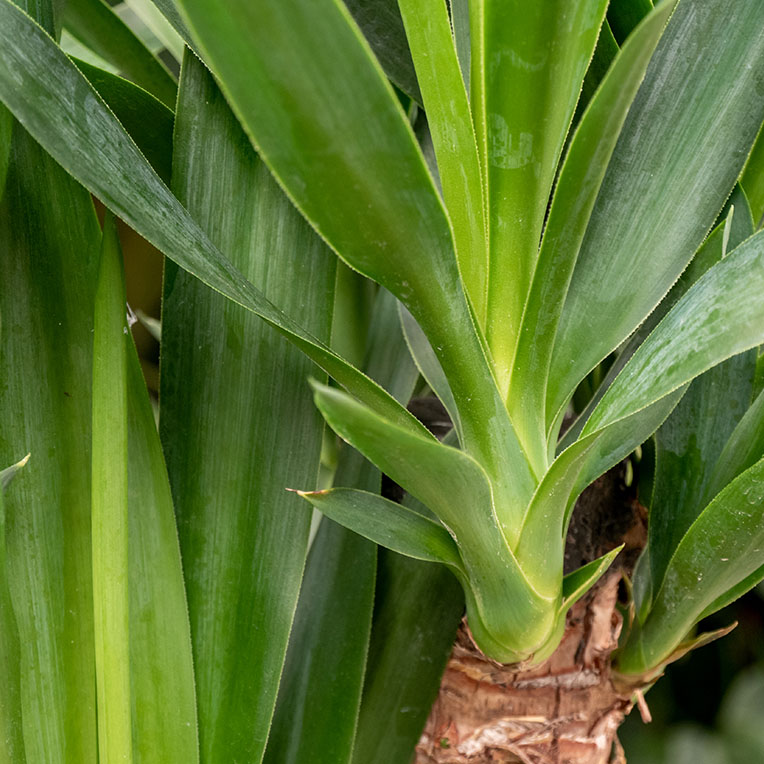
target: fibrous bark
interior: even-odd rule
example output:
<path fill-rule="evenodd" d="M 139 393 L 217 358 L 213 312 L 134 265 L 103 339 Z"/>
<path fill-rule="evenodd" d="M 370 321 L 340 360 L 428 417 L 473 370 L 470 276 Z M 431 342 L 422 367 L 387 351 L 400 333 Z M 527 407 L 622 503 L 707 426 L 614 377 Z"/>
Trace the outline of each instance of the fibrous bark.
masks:
<path fill-rule="evenodd" d="M 620 583 L 624 572 L 630 572 L 645 538 L 645 513 L 623 481 L 623 468 L 617 468 L 596 482 L 579 501 L 568 537 L 566 569 L 574 569 L 620 543 L 627 544 L 612 570 L 568 613 L 565 635 L 559 647 L 547 661 L 531 669 L 520 664 L 502 665 L 488 659 L 474 645 L 466 623 L 462 624 L 436 700 L 417 748 L 415 764 L 609 764 L 626 761 L 615 733 L 633 704 L 630 696 L 616 690 L 611 679 L 610 657 L 617 644 L 623 620 L 617 606 Z"/>

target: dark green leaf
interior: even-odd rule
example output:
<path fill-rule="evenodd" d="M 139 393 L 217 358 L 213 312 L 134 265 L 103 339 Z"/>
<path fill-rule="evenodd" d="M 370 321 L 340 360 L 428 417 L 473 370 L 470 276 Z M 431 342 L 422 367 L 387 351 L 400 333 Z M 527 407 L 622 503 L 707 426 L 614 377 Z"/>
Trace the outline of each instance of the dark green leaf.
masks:
<path fill-rule="evenodd" d="M 255 317 L 168 262 L 163 305 L 160 427 L 175 503 L 188 599 L 197 689 L 201 759 L 208 761 L 259 761 L 265 747 L 307 549 L 309 519 L 299 498 L 285 491 L 287 485 L 316 485 L 322 428 L 307 385 L 311 364 Z M 173 189 L 217 245 L 230 252 L 247 277 L 262 285 L 270 299 L 306 323 L 320 337 L 329 337 L 336 260 L 289 203 L 251 147 L 205 67 L 188 51 L 183 64 L 174 151 Z"/>
<path fill-rule="evenodd" d="M 147 49 L 141 41 L 104 0 L 67 0 L 65 7 L 64 24 L 67 30 L 82 43 L 118 69 L 122 75 L 155 96 L 169 108 L 174 110 L 177 84 L 164 64 Z"/>
<path fill-rule="evenodd" d="M 174 113 L 151 95 L 130 82 L 78 59 L 72 59 L 76 65 L 103 99 L 160 177 L 165 183 L 169 183 L 172 164 L 172 145 L 174 118 Z"/>
<path fill-rule="evenodd" d="M 247 280 L 217 249 L 186 210 L 161 182 L 129 137 L 83 76 L 44 32 L 7 0 L 0 0 L 0 39 L 4 52 L 0 65 L 0 97 L 55 159 L 134 229 L 184 268 L 230 299 L 258 315 L 286 336 L 348 389 L 395 421 L 421 432 L 425 429 L 388 395 L 281 311 Z"/>
<path fill-rule="evenodd" d="M 653 8 L 652 0 L 611 0 L 608 7 L 607 19 L 613 34 L 618 44 L 622 44 L 641 20 L 651 12 Z"/>
<path fill-rule="evenodd" d="M 680 2 L 664 33 L 621 132 L 586 233 L 561 316 L 550 370 L 546 412 L 547 426 L 555 422 L 581 379 L 616 347 L 646 318 L 681 274 L 715 220 L 735 182 L 764 117 L 764 99 L 750 97 L 764 88 L 764 36 L 759 34 L 760 6 L 758 0 L 743 0 L 733 6 L 724 0 L 707 0 L 702 4 Z M 720 38 L 720 27 L 730 32 Z"/>

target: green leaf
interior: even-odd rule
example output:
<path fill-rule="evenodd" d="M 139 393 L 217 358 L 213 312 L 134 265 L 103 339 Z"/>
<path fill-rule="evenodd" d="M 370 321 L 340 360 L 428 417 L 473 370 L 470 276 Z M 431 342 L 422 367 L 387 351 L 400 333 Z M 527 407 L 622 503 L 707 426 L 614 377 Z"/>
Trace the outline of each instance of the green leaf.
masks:
<path fill-rule="evenodd" d="M 4 52 L 0 67 L 0 97 L 57 161 L 136 231 L 185 269 L 228 298 L 255 313 L 287 337 L 349 390 L 393 420 L 421 432 L 425 429 L 387 394 L 281 311 L 257 289 L 222 255 L 180 203 L 162 183 L 120 125 L 83 76 L 42 30 L 7 0 L 0 0 L 0 39 Z"/>
<path fill-rule="evenodd" d="M 551 0 L 542 4 L 511 0 L 482 0 L 484 47 L 481 63 L 486 111 L 477 111 L 476 120 L 485 120 L 485 128 L 476 132 L 486 135 L 490 257 L 489 261 L 487 334 L 502 394 L 506 394 L 524 306 L 530 288 L 544 219 L 556 170 L 587 67 L 593 53 L 607 4 L 606 0 Z"/>
<path fill-rule="evenodd" d="M 764 39 L 758 32 L 759 0 L 745 0 L 732 6 L 722 0 L 706 0 L 700 13 L 695 4 L 680 2 L 663 35 L 625 123 L 606 174 L 580 252 L 560 320 L 550 369 L 546 411 L 547 425 L 553 424 L 581 379 L 628 336 L 656 306 L 687 265 L 716 218 L 736 180 L 764 117 L 764 100 L 750 97 L 764 87 Z M 731 33 L 719 37 L 722 26 Z"/>
<path fill-rule="evenodd" d="M 482 469 L 468 454 L 434 440 L 411 433 L 383 419 L 339 390 L 314 383 L 316 404 L 334 431 L 373 462 L 376 466 L 434 512 L 454 537 L 459 547 L 468 579 L 468 609 L 472 633 L 482 650 L 496 659 L 506 662 L 529 656 L 547 637 L 554 615 L 552 602 L 558 592 L 550 597 L 538 594 L 518 565 L 497 521 L 490 486 Z M 512 596 L 515 606 L 510 612 L 500 604 Z"/>
<path fill-rule="evenodd" d="M 90 538 L 90 448 L 93 294 L 101 235 L 91 198 L 36 145 L 20 125 L 14 124 L 5 192 L 0 205 L 0 247 L 2 339 L 0 362 L 4 371 L 0 394 L 0 464 L 6 465 L 31 451 L 30 465 L 17 477 L 5 498 L 7 576 L 19 634 L 21 690 L 26 761 L 97 761 L 96 734 L 91 543 Z M 29 382 L 44 379 L 44 385 Z"/>
<path fill-rule="evenodd" d="M 596 198 L 622 126 L 673 5 L 671 1 L 660 5 L 627 43 L 616 58 L 581 120 L 572 140 L 558 181 L 523 317 L 508 399 L 508 405 L 513 422 L 535 464 L 546 465 L 546 429 L 544 415 L 546 388 L 555 336 L 564 300 Z"/>
<path fill-rule="evenodd" d="M 619 45 L 623 43 L 642 19 L 648 15 L 653 9 L 652 0 L 611 0 L 608 7 L 607 19 L 615 39 Z"/>
<path fill-rule="evenodd" d="M 668 566 L 660 589 L 655 595 L 651 609 L 643 622 L 635 626 L 617 660 L 617 670 L 623 674 L 639 674 L 661 665 L 699 619 L 708 612 L 708 606 L 764 565 L 764 460 L 761 460 L 733 481 L 707 506 L 690 527 L 675 551 Z"/>
<path fill-rule="evenodd" d="M 136 759 L 144 764 L 192 764 L 198 761 L 198 740 L 194 675 L 189 620 L 177 532 L 169 482 L 151 404 L 134 344 L 129 342 L 127 363 L 128 431 L 129 549 L 130 659 L 134 750 Z"/>
<path fill-rule="evenodd" d="M 751 406 L 747 409 L 725 444 L 708 481 L 704 495 L 706 503 L 726 485 L 764 456 L 764 390 L 758 394 Z"/>
<path fill-rule="evenodd" d="M 123 0 L 125 4 L 153 36 L 158 40 L 160 45 L 167 50 L 172 57 L 178 62 L 182 60 L 184 53 L 184 41 L 153 0 Z"/>
<path fill-rule="evenodd" d="M 562 583 L 562 602 L 559 611 L 566 612 L 582 596 L 586 593 L 607 570 L 623 548 L 623 544 L 578 569 L 564 576 Z"/>
<path fill-rule="evenodd" d="M 127 80 L 78 59 L 72 59 L 76 65 L 103 99 L 160 177 L 165 183 L 169 183 L 172 163 L 172 139 L 174 120 L 174 113 L 151 95 Z"/>
<path fill-rule="evenodd" d="M 169 108 L 174 110 L 177 84 L 166 66 L 146 48 L 143 43 L 104 0 L 67 0 L 64 15 L 64 27 L 79 41 L 117 68 L 124 76 L 152 94 Z"/>
<path fill-rule="evenodd" d="M 417 102 L 421 104 L 422 100 L 411 54 L 408 46 L 403 22 L 397 0 L 345 0 L 345 5 L 359 27 L 389 79 L 399 88 Z"/>
<path fill-rule="evenodd" d="M 750 202 L 754 220 L 755 228 L 760 229 L 764 223 L 764 126 L 760 131 L 747 162 L 740 182 Z"/>
<path fill-rule="evenodd" d="M 255 316 L 217 294 L 172 264 L 167 262 L 164 288 L 160 390 L 160 428 L 175 504 L 188 599 L 196 676 L 201 760 L 260 762 L 272 716 L 307 549 L 309 519 L 299 498 L 284 491 L 288 485 L 316 485 L 323 425 L 313 406 L 307 381 L 312 364 Z M 329 337 L 336 260 L 289 203 L 251 147 L 208 71 L 189 51 L 183 63 L 175 133 L 173 187 L 182 202 L 220 247 L 232 253 L 247 277 L 262 285 L 269 298 L 306 323 L 320 337 Z"/>
<path fill-rule="evenodd" d="M 106 215 L 95 298 L 94 324 L 92 410 L 92 493 L 91 504 L 95 654 L 99 758 L 104 761 L 116 760 L 133 761 L 129 648 L 128 507 L 128 459 L 126 355 L 127 330 L 125 307 L 126 303 L 122 260 L 114 216 Z"/>
<path fill-rule="evenodd" d="M 361 693 L 371 622 L 375 575 L 376 546 L 326 519 L 321 524 L 311 548 L 296 617 L 290 636 L 289 654 L 280 685 L 279 698 L 264 760 L 266 764 L 284 764 L 307 761 L 330 764 L 341 764 L 350 760 Z"/>
<path fill-rule="evenodd" d="M 438 562 L 460 567 L 459 551 L 455 543 L 443 526 L 397 503 L 376 494 L 348 488 L 337 488 L 332 490 L 313 492 L 297 492 L 327 517 L 378 544 L 404 555 L 425 561 Z"/>
<path fill-rule="evenodd" d="M 412 131 L 396 97 L 344 7 L 335 0 L 306 4 L 298 0 L 267 0 L 256 7 L 243 0 L 185 0 L 181 3 L 232 107 L 282 186 L 313 226 L 352 267 L 386 287 L 407 306 L 429 338 L 447 376 L 461 414 L 466 448 L 477 457 L 490 476 L 496 492 L 506 499 L 509 522 L 517 522 L 535 483 L 498 393 L 460 281 L 449 222 Z M 326 369 L 343 384 L 334 371 Z"/>
<path fill-rule="evenodd" d="M 629 360 L 593 412 L 583 431 L 589 433 L 649 405 L 725 359 L 756 346 L 764 340 L 764 304 L 760 298 L 764 285 L 764 234 L 759 234 L 746 241 L 706 273 L 677 303 Z"/>
<path fill-rule="evenodd" d="M 152 0 L 153 4 L 158 8 L 161 13 L 183 40 L 192 50 L 196 51 L 191 35 L 174 4 L 173 0 Z"/>
<path fill-rule="evenodd" d="M 438 693 L 440 679 L 451 651 L 464 606 L 464 598 L 461 587 L 447 567 L 418 561 L 380 549 L 374 617 L 364 689 L 352 764 L 410 764 L 413 751 Z"/>
<path fill-rule="evenodd" d="M 446 3 L 442 0 L 401 0 L 400 6 L 423 98 L 424 105 L 436 155 L 443 196 L 453 228 L 455 247 L 464 288 L 470 299 L 480 325 L 485 326 L 488 258 L 484 212 L 483 182 L 469 103 L 458 60 Z"/>
<path fill-rule="evenodd" d="M 338 764 L 349 761 L 352 753 L 370 638 L 377 556 L 377 547 L 360 536 L 325 518 L 320 524 L 308 558 L 274 716 L 265 757 L 266 764 L 309 761 L 317 763 Z M 402 404 L 408 400 L 417 378 L 416 369 L 406 351 L 398 323 L 396 299 L 384 289 L 377 292 L 366 347 L 366 372 L 389 388 Z M 356 451 L 345 447 L 341 451 L 335 482 L 366 490 L 380 490 L 380 476 L 378 471 Z M 338 262 L 338 292 L 348 274 L 369 285 L 368 281 Z M 336 299 L 333 327 L 348 320 L 348 315 L 336 311 L 342 299 Z M 363 358 L 363 343 L 358 343 L 352 358 Z M 362 313 L 368 310 L 366 305 L 358 305 Z M 299 731 L 295 726 L 294 719 L 300 719 Z"/>
<path fill-rule="evenodd" d="M 18 628 L 11 598 L 6 557 L 4 493 L 13 476 L 26 461 L 26 459 L 0 471 L 0 632 L 0 677 L 4 689 L 0 696 L 0 739 L 3 745 L 3 761 L 7 764 L 27 764 L 24 750 L 20 672 L 20 661 L 21 657 Z"/>
<path fill-rule="evenodd" d="M 590 434 L 586 434 L 563 451 L 554 461 L 539 485 L 530 504 L 517 549 L 518 563 L 530 573 L 539 590 L 550 593 L 560 588 L 565 539 L 569 522 L 577 497 L 590 483 L 624 458 L 654 432 L 671 412 L 683 393 L 681 389 L 653 404 Z"/>

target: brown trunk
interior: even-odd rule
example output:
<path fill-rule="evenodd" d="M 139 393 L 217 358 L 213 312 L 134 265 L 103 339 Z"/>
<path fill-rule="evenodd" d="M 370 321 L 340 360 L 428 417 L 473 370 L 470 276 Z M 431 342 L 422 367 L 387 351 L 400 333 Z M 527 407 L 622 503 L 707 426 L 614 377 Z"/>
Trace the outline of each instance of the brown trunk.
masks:
<path fill-rule="evenodd" d="M 435 703 L 417 748 L 416 764 L 478 764 L 484 762 L 508 764 L 603 764 L 626 761 L 615 733 L 632 706 L 631 698 L 619 693 L 611 683 L 610 656 L 617 644 L 623 620 L 616 606 L 623 571 L 630 572 L 645 538 L 645 514 L 623 482 L 623 468 L 617 468 L 593 485 L 579 501 L 568 538 L 565 569 L 573 569 L 623 542 L 627 545 L 613 569 L 569 612 L 565 634 L 557 651 L 544 663 L 530 670 L 520 665 L 500 665 L 486 658 L 473 644 L 467 625 L 462 624 Z"/>

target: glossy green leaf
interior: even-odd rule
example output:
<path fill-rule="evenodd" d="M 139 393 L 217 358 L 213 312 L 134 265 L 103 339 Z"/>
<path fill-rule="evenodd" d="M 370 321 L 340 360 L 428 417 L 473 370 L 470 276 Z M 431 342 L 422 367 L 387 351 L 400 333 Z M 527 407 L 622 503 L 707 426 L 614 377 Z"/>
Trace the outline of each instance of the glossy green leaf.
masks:
<path fill-rule="evenodd" d="M 122 0 L 125 4 L 140 21 L 148 31 L 171 56 L 179 63 L 183 59 L 185 45 L 182 37 L 152 0 Z"/>
<path fill-rule="evenodd" d="M 497 659 L 507 662 L 531 655 L 536 647 L 545 641 L 554 618 L 552 601 L 556 595 L 540 595 L 526 579 L 502 533 L 494 512 L 490 485 L 480 467 L 467 453 L 409 432 L 383 419 L 341 391 L 314 383 L 316 404 L 333 430 L 438 516 L 457 540 L 468 578 L 469 617 L 472 633 L 480 648 Z M 513 599 L 515 606 L 510 612 L 500 605 L 509 598 Z"/>
<path fill-rule="evenodd" d="M 756 142 L 749 157 L 741 179 L 741 183 L 750 203 L 754 219 L 755 228 L 760 229 L 764 223 L 764 126 L 760 131 Z"/>
<path fill-rule="evenodd" d="M 517 522 L 535 483 L 494 383 L 483 346 L 460 282 L 449 222 L 408 122 L 392 90 L 344 7 L 335 0 L 306 4 L 298 0 L 267 0 L 256 7 L 242 0 L 183 0 L 181 5 L 234 110 L 266 162 L 299 209 L 326 240 L 354 268 L 389 289 L 409 308 L 430 340 L 447 376 L 461 415 L 466 449 L 475 455 L 489 475 L 510 524 Z"/>
<path fill-rule="evenodd" d="M 82 75 L 44 32 L 7 0 L 0 0 L 0 39 L 4 52 L 0 65 L 0 97 L 57 161 L 136 231 L 188 271 L 228 298 L 260 316 L 286 336 L 348 389 L 395 421 L 421 432 L 425 429 L 390 396 L 338 356 L 270 302 L 222 255 L 180 203 L 162 183 L 120 125 Z"/>
<path fill-rule="evenodd" d="M 284 489 L 291 485 L 315 486 L 318 471 L 322 426 L 307 384 L 312 364 L 255 317 L 170 263 L 166 265 L 163 306 L 160 428 L 175 504 L 188 599 L 196 676 L 201 760 L 259 762 L 263 752 L 275 701 L 307 548 L 309 519 L 299 498 Z M 175 132 L 173 190 L 219 246 L 232 254 L 237 265 L 277 303 L 310 327 L 320 337 L 329 337 L 336 260 L 289 203 L 251 147 L 209 73 L 189 51 L 183 64 Z"/>
<path fill-rule="evenodd" d="M 126 303 L 122 260 L 114 216 L 106 215 L 94 306 L 93 373 L 92 402 L 92 487 L 91 504 L 95 657 L 99 760 L 133 762 L 129 644 L 128 521 L 128 445 L 126 364 L 127 330 L 125 307 Z"/>
<path fill-rule="evenodd" d="M 573 424 L 566 431 L 556 447 L 558 452 L 572 444 L 580 435 L 582 430 L 595 408 L 620 372 L 636 351 L 669 311 L 695 282 L 713 265 L 718 262 L 724 253 L 724 243 L 727 236 L 727 221 L 721 223 L 712 231 L 699 249 L 688 267 L 661 302 L 645 321 L 632 335 L 621 350 L 589 402 Z M 735 192 L 731 198 L 736 198 Z"/>
<path fill-rule="evenodd" d="M 0 464 L 7 465 L 31 452 L 29 465 L 17 477 L 5 497 L 7 575 L 19 633 L 21 698 L 27 761 L 97 761 L 90 527 L 90 446 L 93 296 L 101 234 L 89 194 L 57 166 L 15 123 L 6 183 L 0 209 L 0 270 L 3 274 L 0 296 L 1 331 L 0 366 L 4 371 L 0 394 Z M 29 383 L 44 378 L 45 384 Z"/>
<path fill-rule="evenodd" d="M 400 7 L 412 53 L 437 160 L 444 201 L 447 208 L 453 229 L 456 252 L 464 288 L 470 299 L 479 323 L 485 326 L 488 259 L 482 178 L 473 124 L 466 90 L 460 68 L 447 7 L 444 0 L 401 0 Z"/>
<path fill-rule="evenodd" d="M 177 85 L 172 75 L 162 62 L 149 51 L 135 34 L 104 0 L 67 0 L 64 15 L 64 26 L 75 38 L 117 68 L 125 77 L 151 93 L 168 107 L 174 109 Z"/>
<path fill-rule="evenodd" d="M 542 4 L 511 0 L 483 0 L 484 45 L 482 71 L 486 110 L 475 117 L 485 120 L 490 245 L 487 335 L 502 393 L 506 394 L 524 307 L 533 276 L 544 219 L 558 162 L 588 64 L 591 59 L 607 4 L 606 0 L 551 0 Z"/>
<path fill-rule="evenodd" d="M 707 0 L 699 10 L 694 3 L 680 2 L 663 35 L 625 123 L 606 174 L 580 252 L 560 320 L 550 370 L 546 412 L 547 425 L 553 424 L 580 380 L 628 336 L 655 307 L 677 279 L 708 232 L 733 187 L 764 116 L 764 100 L 750 97 L 764 87 L 764 39 L 758 32 L 759 0 L 745 0 L 732 6 L 722 0 Z M 721 27 L 730 31 L 723 38 L 718 35 Z"/>
<path fill-rule="evenodd" d="M 317 764 L 339 764 L 351 758 L 369 647 L 377 557 L 377 545 L 325 518 L 320 524 L 308 557 L 276 708 L 265 755 L 266 764 L 311 761 Z M 407 352 L 398 323 L 396 300 L 387 290 L 379 290 L 374 301 L 367 343 L 355 336 L 341 351 L 360 362 L 366 354 L 365 370 L 377 381 L 387 386 L 402 404 L 408 400 L 417 378 L 416 370 Z M 342 448 L 334 483 L 371 491 L 380 491 L 380 473 L 355 450 Z M 337 325 L 354 319 L 348 311 L 336 309 L 343 304 L 342 285 L 347 286 L 347 276 L 371 284 L 339 262 L 333 322 L 333 343 Z M 361 314 L 368 312 L 367 304 L 355 304 L 356 293 L 351 292 L 351 298 Z"/>
<path fill-rule="evenodd" d="M 589 433 L 649 405 L 725 359 L 756 346 L 764 340 L 764 304 L 760 298 L 764 285 L 764 234 L 759 234 L 750 238 L 711 269 L 682 297 L 630 359 L 593 412 L 583 431 Z M 734 300 L 729 299 L 730 294 L 736 295 Z"/>
<path fill-rule="evenodd" d="M 377 580 L 373 629 L 352 764 L 410 764 L 412 754 L 438 692 L 441 677 L 452 648 L 457 627 L 463 615 L 464 599 L 461 587 L 447 567 L 418 561 L 381 549 Z"/>
<path fill-rule="evenodd" d="M 725 444 L 706 486 L 705 495 L 706 503 L 726 485 L 764 456 L 764 392 L 760 392 L 752 404 L 745 412 Z"/>
<path fill-rule="evenodd" d="M 558 181 L 523 317 L 508 400 L 509 409 L 516 428 L 534 462 L 540 466 L 546 463 L 546 431 L 544 415 L 546 384 L 558 322 L 581 244 L 608 164 L 629 108 L 643 77 L 653 51 L 673 7 L 670 1 L 659 6 L 619 53 L 581 120 L 571 143 Z"/>
<path fill-rule="evenodd" d="M 607 18 L 609 25 L 618 44 L 622 44 L 639 22 L 653 10 L 653 0 L 611 0 L 608 7 Z"/>
<path fill-rule="evenodd" d="M 172 164 L 172 137 L 174 121 L 174 113 L 144 90 L 124 79 L 78 59 L 73 59 L 74 62 L 115 115 L 164 183 L 169 183 Z"/>
<path fill-rule="evenodd" d="M 20 673 L 20 649 L 18 628 L 11 598 L 6 556 L 4 493 L 12 478 L 23 463 L 19 462 L 0 471 L 0 635 L 0 679 L 4 688 L 0 698 L 0 740 L 5 764 L 26 764 L 24 749 Z"/>
<path fill-rule="evenodd" d="M 460 567 L 459 553 L 455 543 L 443 526 L 377 494 L 346 488 L 338 488 L 327 491 L 298 493 L 329 518 L 376 543 L 399 553 L 417 559 L 448 564 Z"/>
<path fill-rule="evenodd" d="M 562 583 L 562 602 L 560 608 L 561 612 L 567 611 L 578 599 L 586 593 L 607 570 L 623 548 L 623 544 L 600 557 L 590 562 L 578 569 L 564 576 Z"/>
<path fill-rule="evenodd" d="M 134 758 L 143 764 L 194 764 L 198 759 L 198 740 L 194 673 L 186 596 L 170 487 L 153 412 L 134 344 L 129 341 L 127 366 L 128 414 L 128 438 L 129 554 L 130 657 Z"/>
<path fill-rule="evenodd" d="M 709 605 L 764 564 L 764 459 L 735 479 L 707 506 L 690 527 L 672 557 L 660 589 L 656 594 L 650 611 L 643 623 L 636 625 L 617 660 L 617 670 L 624 674 L 640 673 L 659 666 L 682 640 L 690 629 L 706 611 Z"/>
<path fill-rule="evenodd" d="M 540 483 L 530 504 L 517 549 L 518 560 L 523 568 L 532 573 L 534 582 L 544 581 L 542 591 L 550 593 L 558 590 L 561 582 L 565 539 L 569 522 L 576 500 L 582 491 L 599 476 L 623 459 L 654 432 L 671 412 L 683 393 L 682 389 L 664 397 L 656 403 L 582 437 L 567 448 L 557 457 Z"/>
<path fill-rule="evenodd" d="M 703 501 L 715 466 L 725 444 L 750 404 L 756 363 L 756 351 L 752 350 L 733 357 L 709 370 L 694 380 L 673 413 L 656 433 L 656 465 L 648 528 L 649 568 L 641 568 L 640 576 L 649 576 L 650 583 L 637 583 L 637 591 L 657 590 L 674 549 L 708 501 Z M 734 245 L 752 234 L 752 222 L 741 211 L 734 216 L 748 224 L 732 233 L 732 220 L 724 228 Z M 707 253 L 701 251 L 689 266 L 689 280 L 709 266 Z M 649 607 L 647 602 L 638 602 L 638 608 Z M 722 258 L 727 242 L 723 246 L 717 257 Z M 740 469 L 725 484 L 739 473 Z"/>
<path fill-rule="evenodd" d="M 344 4 L 352 15 L 388 77 L 395 85 L 420 104 L 422 100 L 411 54 L 407 42 L 406 35 L 397 0 L 345 0 Z"/>

